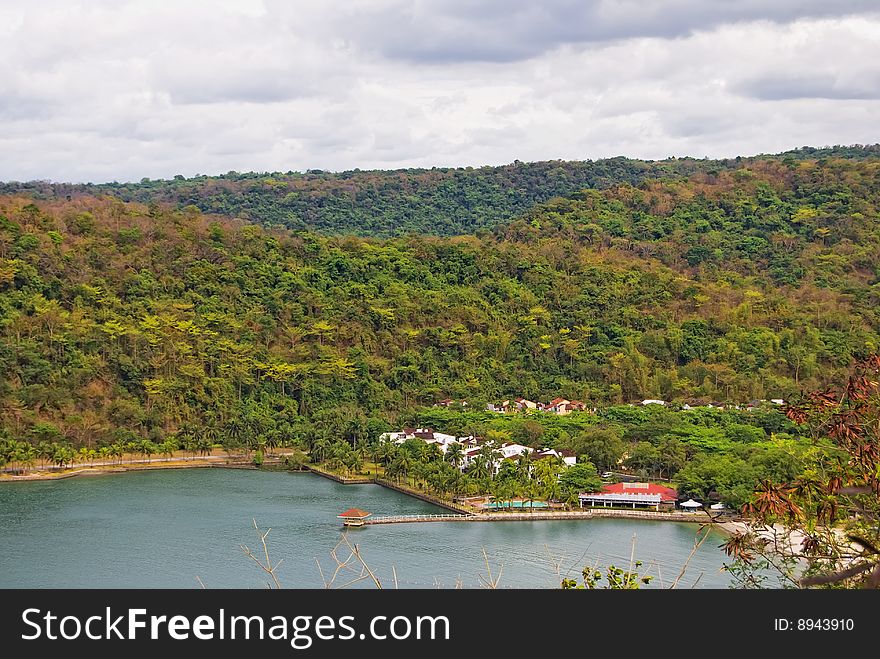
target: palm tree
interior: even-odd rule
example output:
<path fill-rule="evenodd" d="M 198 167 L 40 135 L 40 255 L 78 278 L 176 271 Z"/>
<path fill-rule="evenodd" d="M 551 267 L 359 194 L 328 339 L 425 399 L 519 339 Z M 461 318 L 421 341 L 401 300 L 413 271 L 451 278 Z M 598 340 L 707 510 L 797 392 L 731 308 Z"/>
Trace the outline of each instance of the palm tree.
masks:
<path fill-rule="evenodd" d="M 158 446 L 161 452 L 165 457 L 169 458 L 173 457 L 173 455 L 176 449 L 176 442 L 169 439 L 167 439 Z"/>
<path fill-rule="evenodd" d="M 401 478 L 406 478 L 412 469 L 412 459 L 407 451 L 400 451 L 388 467 L 387 470 L 387 475 L 394 477 L 396 482 L 400 483 Z"/>
<path fill-rule="evenodd" d="M 342 461 L 348 473 L 359 471 L 363 465 L 362 459 L 356 450 L 349 450 L 342 459 Z"/>
<path fill-rule="evenodd" d="M 26 470 L 32 467 L 38 455 L 36 447 L 28 443 L 22 442 L 17 451 L 15 457 L 16 461 Z"/>
<path fill-rule="evenodd" d="M 568 508 L 572 508 L 580 505 L 579 493 L 576 488 L 568 488 L 563 491 L 563 501 Z"/>
<path fill-rule="evenodd" d="M 447 447 L 447 451 L 444 457 L 445 461 L 457 469 L 459 468 L 465 458 L 462 449 L 462 445 L 458 443 L 452 443 Z"/>
<path fill-rule="evenodd" d="M 54 449 L 53 445 L 47 441 L 40 441 L 37 447 L 37 454 L 38 458 L 42 461 L 44 467 L 52 457 Z"/>
<path fill-rule="evenodd" d="M 408 451 L 404 450 L 399 453 L 397 460 L 400 464 L 400 473 L 405 479 L 413 471 L 414 461 Z"/>
<path fill-rule="evenodd" d="M 474 479 L 480 481 L 487 481 L 490 477 L 489 465 L 485 456 L 481 453 L 478 453 L 472 463 L 467 473 Z"/>
<path fill-rule="evenodd" d="M 363 463 L 370 453 L 369 447 L 365 439 L 359 439 L 353 448 L 352 451 L 357 457 L 359 465 L 359 469 L 363 467 Z"/>
<path fill-rule="evenodd" d="M 140 451 L 144 456 L 148 460 L 157 452 L 158 448 L 155 443 L 150 440 L 146 439 L 141 441 L 140 446 Z"/>
<path fill-rule="evenodd" d="M 212 451 L 213 447 L 219 440 L 220 433 L 218 428 L 212 420 L 211 422 L 207 423 L 203 429 L 201 435 L 201 441 L 199 447 L 201 453 L 203 445 L 207 444 L 208 448 L 206 453 L 202 454 L 208 454 Z"/>
<path fill-rule="evenodd" d="M 315 462 L 320 463 L 324 461 L 327 457 L 331 447 L 329 440 L 325 437 L 322 436 L 314 443 L 311 452 L 311 457 Z"/>
<path fill-rule="evenodd" d="M 378 478 L 378 467 L 383 451 L 383 443 L 375 443 L 370 446 L 369 450 L 371 459 L 376 467 L 376 475 Z"/>
<path fill-rule="evenodd" d="M 243 435 L 243 425 L 239 416 L 233 416 L 228 419 L 224 425 L 223 430 L 225 435 L 232 440 L 232 446 L 239 446 Z"/>
<path fill-rule="evenodd" d="M 382 442 L 378 448 L 379 461 L 386 467 L 395 459 L 399 451 L 398 446 L 390 442 Z"/>
<path fill-rule="evenodd" d="M 110 447 L 110 454 L 120 462 L 125 453 L 125 446 L 120 442 L 114 442 Z"/>
<path fill-rule="evenodd" d="M 265 444 L 266 448 L 270 451 L 274 450 L 278 447 L 280 443 L 280 439 L 279 434 L 275 431 L 269 431 L 265 436 Z"/>
<path fill-rule="evenodd" d="M 183 423 L 175 435 L 178 443 L 182 448 L 191 453 L 194 458 L 197 449 L 195 442 L 196 435 L 195 430 L 190 423 Z"/>
<path fill-rule="evenodd" d="M 206 456 L 210 455 L 213 449 L 214 444 L 212 440 L 207 436 L 203 435 L 196 440 L 196 447 L 198 451 L 201 456 Z"/>
<path fill-rule="evenodd" d="M 437 443 L 433 443 L 425 445 L 422 456 L 424 462 L 434 462 L 442 460 L 443 456 L 442 451 Z"/>
<path fill-rule="evenodd" d="M 396 460 L 386 466 L 385 471 L 385 478 L 392 479 L 399 483 L 400 475 L 400 462 Z"/>
<path fill-rule="evenodd" d="M 505 503 L 510 507 L 510 499 L 513 493 L 509 483 L 503 480 L 494 480 L 491 485 L 490 494 L 494 500 L 497 508 L 503 507 Z"/>
<path fill-rule="evenodd" d="M 523 492 L 526 500 L 529 504 L 529 511 L 531 512 L 533 508 L 532 505 L 535 500 L 540 498 L 543 492 L 543 489 L 537 481 L 530 481 L 523 487 Z"/>
<path fill-rule="evenodd" d="M 134 441 L 127 441 L 124 446 L 125 448 L 125 452 L 130 456 L 129 461 L 131 461 L 131 456 L 134 456 L 139 450 L 139 443 Z"/>
<path fill-rule="evenodd" d="M 53 453 L 52 461 L 58 468 L 63 469 L 66 464 L 70 464 L 73 460 L 75 456 L 75 453 L 73 449 L 64 445 L 55 445 L 55 449 Z"/>
<path fill-rule="evenodd" d="M 528 453 L 524 451 L 517 459 L 517 463 L 518 477 L 519 481 L 525 484 L 529 481 L 531 469 L 531 461 Z"/>

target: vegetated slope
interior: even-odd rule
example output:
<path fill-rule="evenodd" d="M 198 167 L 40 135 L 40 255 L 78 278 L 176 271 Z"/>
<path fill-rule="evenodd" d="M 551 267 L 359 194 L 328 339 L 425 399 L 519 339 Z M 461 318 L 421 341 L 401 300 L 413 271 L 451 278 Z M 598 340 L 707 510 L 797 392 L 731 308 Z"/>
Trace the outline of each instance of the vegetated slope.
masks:
<path fill-rule="evenodd" d="M 830 159 L 804 162 L 754 161 L 748 168 L 697 175 L 685 182 L 652 182 L 581 193 L 545 205 L 489 235 L 448 238 L 413 236 L 388 240 L 297 234 L 202 216 L 194 209 L 176 210 L 84 196 L 68 201 L 35 202 L 22 196 L 0 196 L 0 426 L 17 438 L 68 438 L 78 444 L 108 441 L 118 436 L 164 437 L 189 423 L 239 434 L 245 417 L 252 432 L 305 433 L 313 422 L 358 424 L 448 396 L 480 403 L 514 395 L 544 400 L 558 395 L 599 404 L 655 398 L 745 401 L 756 398 L 784 397 L 837 380 L 852 359 L 880 346 L 877 275 L 880 262 L 880 163 Z"/>
<path fill-rule="evenodd" d="M 76 196 L 108 194 L 123 200 L 145 203 L 168 203 L 179 209 L 192 205 L 204 212 L 240 218 L 267 226 L 277 226 L 323 233 L 387 237 L 416 233 L 434 235 L 467 234 L 511 220 L 536 204 L 587 188 L 602 189 L 625 183 L 636 184 L 645 179 L 681 179 L 697 172 L 716 172 L 741 167 L 743 159 L 721 160 L 672 159 L 654 162 L 619 157 L 594 161 L 516 163 L 498 167 L 413 169 L 389 171 L 353 171 L 334 173 L 311 170 L 305 173 L 230 173 L 223 176 L 199 176 L 189 179 L 179 176 L 173 179 L 96 185 L 51 184 L 43 182 L 1 184 L 0 192 L 33 194 L 38 199 L 63 199 Z M 758 156 L 793 161 L 801 158 L 840 157 L 859 159 L 880 155 L 879 146 L 816 149 L 807 147 L 775 156 Z"/>

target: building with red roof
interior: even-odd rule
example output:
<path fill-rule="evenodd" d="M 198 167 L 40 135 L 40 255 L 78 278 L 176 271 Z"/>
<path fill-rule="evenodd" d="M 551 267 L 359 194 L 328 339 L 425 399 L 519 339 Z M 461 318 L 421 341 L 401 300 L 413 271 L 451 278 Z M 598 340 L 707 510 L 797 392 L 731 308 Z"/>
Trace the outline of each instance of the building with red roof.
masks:
<path fill-rule="evenodd" d="M 581 493 L 579 499 L 581 507 L 591 507 L 595 506 L 608 507 L 652 507 L 657 511 L 662 506 L 674 506 L 678 494 L 675 489 L 651 483 L 629 482 L 604 485 L 599 492 Z"/>

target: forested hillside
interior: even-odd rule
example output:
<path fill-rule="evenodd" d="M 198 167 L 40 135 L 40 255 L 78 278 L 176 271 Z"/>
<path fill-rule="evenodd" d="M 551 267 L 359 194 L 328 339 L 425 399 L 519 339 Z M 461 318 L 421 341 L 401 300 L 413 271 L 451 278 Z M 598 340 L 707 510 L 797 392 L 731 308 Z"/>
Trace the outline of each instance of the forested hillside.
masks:
<path fill-rule="evenodd" d="M 305 173 L 231 173 L 221 176 L 176 177 L 171 180 L 143 180 L 138 183 L 114 183 L 95 185 L 50 184 L 43 182 L 0 184 L 0 193 L 25 193 L 41 200 L 65 199 L 86 195 L 111 195 L 124 201 L 170 204 L 179 210 L 191 205 L 204 212 L 248 220 L 266 226 L 277 226 L 324 233 L 385 237 L 414 233 L 436 235 L 461 235 L 505 223 L 540 203 L 587 188 L 603 189 L 626 183 L 634 185 L 649 179 L 682 180 L 695 173 L 716 173 L 748 166 L 766 159 L 792 161 L 833 157 L 859 160 L 880 155 L 880 145 L 856 147 L 804 148 L 778 155 L 720 160 L 671 159 L 653 162 L 619 157 L 594 161 L 557 161 L 513 164 L 499 167 L 413 169 L 390 171 L 352 171 L 335 173 L 312 170 Z"/>
<path fill-rule="evenodd" d="M 202 216 L 196 208 L 177 209 L 82 195 L 70 200 L 36 201 L 20 195 L 0 197 L 0 422 L 7 435 L 37 441 L 66 437 L 76 445 L 142 436 L 159 440 L 189 424 L 219 432 L 241 432 L 240 419 L 292 436 L 323 420 L 365 426 L 444 397 L 466 398 L 474 405 L 515 395 L 541 400 L 563 395 L 601 405 L 649 398 L 734 401 L 787 396 L 838 381 L 854 357 L 876 351 L 880 342 L 878 307 L 880 161 L 830 160 L 759 160 L 730 171 L 699 172 L 686 181 L 650 182 L 582 192 L 546 204 L 491 233 L 449 238 L 414 236 L 385 240 L 295 233 Z"/>

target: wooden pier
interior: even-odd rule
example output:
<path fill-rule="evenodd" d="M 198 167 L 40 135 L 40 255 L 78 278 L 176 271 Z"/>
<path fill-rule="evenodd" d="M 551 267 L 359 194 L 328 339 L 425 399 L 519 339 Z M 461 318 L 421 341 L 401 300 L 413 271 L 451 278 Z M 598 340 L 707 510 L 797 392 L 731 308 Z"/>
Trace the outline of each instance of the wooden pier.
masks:
<path fill-rule="evenodd" d="M 478 515 L 448 514 L 429 514 L 425 515 L 406 515 L 378 516 L 365 520 L 365 525 L 382 524 L 407 523 L 426 522 L 448 522 L 471 521 Z"/>
<path fill-rule="evenodd" d="M 577 520 L 585 520 L 603 518 L 643 519 L 659 521 L 670 521 L 694 523 L 706 523 L 712 521 L 708 515 L 697 513 L 660 512 L 641 510 L 593 509 L 587 510 L 533 512 L 505 512 L 462 514 L 436 514 L 378 516 L 363 520 L 363 525 L 408 523 L 441 522 L 497 522 L 520 521 Z"/>

